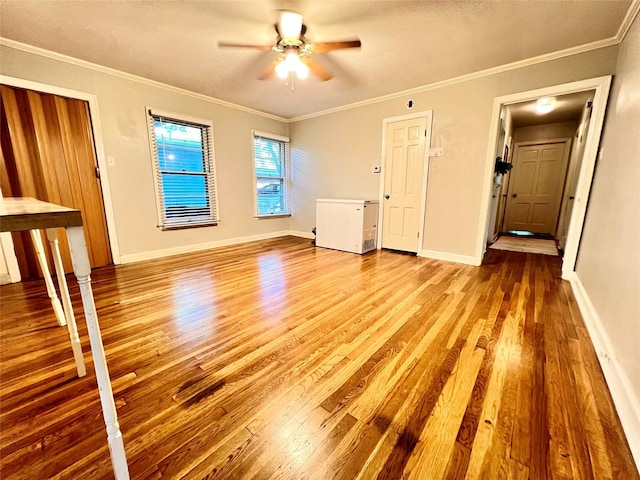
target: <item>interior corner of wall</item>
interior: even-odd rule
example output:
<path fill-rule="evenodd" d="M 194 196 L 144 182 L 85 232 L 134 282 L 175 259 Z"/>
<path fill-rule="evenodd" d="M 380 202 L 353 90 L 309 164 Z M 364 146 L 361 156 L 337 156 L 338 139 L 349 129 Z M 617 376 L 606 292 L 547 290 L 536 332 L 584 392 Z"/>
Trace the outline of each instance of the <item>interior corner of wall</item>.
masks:
<path fill-rule="evenodd" d="M 572 272 L 570 279 L 573 292 L 601 367 L 618 415 L 637 466 L 640 465 L 640 412 L 638 408 L 639 400 L 630 383 L 627 373 L 618 360 L 606 328 L 592 302 L 587 291 L 576 272 Z"/>

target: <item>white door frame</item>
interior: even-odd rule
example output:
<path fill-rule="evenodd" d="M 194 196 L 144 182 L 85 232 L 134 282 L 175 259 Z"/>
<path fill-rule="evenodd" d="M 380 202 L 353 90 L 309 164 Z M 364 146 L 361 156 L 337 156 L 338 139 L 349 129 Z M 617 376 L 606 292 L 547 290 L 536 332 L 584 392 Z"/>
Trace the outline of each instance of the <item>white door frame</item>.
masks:
<path fill-rule="evenodd" d="M 542 97 L 554 96 L 585 91 L 595 90 L 591 122 L 587 135 L 582 165 L 578 174 L 578 181 L 574 206 L 569 223 L 562 268 L 562 278 L 568 279 L 575 270 L 576 260 L 586 214 L 587 204 L 591 188 L 609 93 L 611 84 L 612 76 L 610 75 L 503 96 L 494 99 L 490 133 L 486 162 L 482 197 L 481 202 L 481 212 L 475 251 L 475 257 L 479 265 L 482 260 L 485 250 L 485 242 L 495 159 L 495 152 L 502 106 L 536 99 Z"/>
<path fill-rule="evenodd" d="M 386 132 L 388 124 L 396 122 L 420 118 L 425 118 L 426 126 L 425 148 L 423 161 L 424 163 L 422 184 L 419 226 L 419 235 L 416 240 L 417 244 L 416 251 L 419 256 L 422 249 L 424 233 L 426 206 L 426 198 L 430 147 L 433 115 L 433 110 L 428 110 L 399 116 L 384 118 L 382 128 L 382 142 L 381 165 L 379 188 L 379 200 L 378 217 L 377 240 L 376 245 L 377 249 L 381 249 L 382 245 L 384 192 L 386 169 L 386 151 L 387 143 Z"/>
<path fill-rule="evenodd" d="M 93 94 L 40 83 L 18 78 L 0 75 L 0 83 L 10 86 L 82 100 L 88 102 L 94 142 L 100 175 L 100 180 L 108 234 L 111 251 L 112 260 L 114 264 L 121 264 L 115 218 L 108 175 L 108 164 L 105 153 L 99 114 L 97 96 Z"/>

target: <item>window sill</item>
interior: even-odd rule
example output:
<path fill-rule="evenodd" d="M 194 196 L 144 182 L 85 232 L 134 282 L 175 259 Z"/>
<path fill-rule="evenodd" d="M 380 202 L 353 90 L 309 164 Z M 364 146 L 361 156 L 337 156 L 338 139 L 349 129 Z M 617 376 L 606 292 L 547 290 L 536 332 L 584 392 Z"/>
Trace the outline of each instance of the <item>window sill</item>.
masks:
<path fill-rule="evenodd" d="M 207 223 L 195 223 L 191 225 L 184 224 L 180 225 L 170 225 L 158 226 L 163 231 L 179 230 L 186 229 L 205 227 L 217 226 L 219 222 L 211 222 Z"/>
<path fill-rule="evenodd" d="M 278 218 L 291 217 L 291 213 L 281 213 L 277 214 L 271 214 L 255 215 L 254 218 L 258 220 L 265 219 L 274 218 Z"/>

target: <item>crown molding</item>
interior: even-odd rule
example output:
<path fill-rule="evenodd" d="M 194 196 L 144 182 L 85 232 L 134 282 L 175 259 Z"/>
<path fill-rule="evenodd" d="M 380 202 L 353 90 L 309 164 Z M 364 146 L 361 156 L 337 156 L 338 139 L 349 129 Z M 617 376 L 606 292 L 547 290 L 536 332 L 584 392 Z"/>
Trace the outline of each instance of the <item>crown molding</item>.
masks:
<path fill-rule="evenodd" d="M 591 51 L 616 45 L 622 42 L 616 36 L 610 38 L 550 53 L 511 63 L 498 66 L 464 75 L 382 96 L 377 97 L 317 112 L 288 119 L 289 123 L 296 122 L 365 106 L 441 88 L 517 69 L 542 63 Z M 639 4 L 640 0 L 636 0 Z"/>
<path fill-rule="evenodd" d="M 240 105 L 178 87 L 125 72 L 66 55 L 2 37 L 0 37 L 0 45 L 37 55 L 47 58 L 103 73 L 168 91 L 188 96 L 200 100 L 248 113 L 267 118 L 285 123 L 289 123 L 288 119 Z"/>
<path fill-rule="evenodd" d="M 640 11 L 640 0 L 633 0 L 632 4 L 627 11 L 627 13 L 621 24 L 617 33 L 616 37 L 620 43 L 623 41 L 627 33 L 636 17 Z"/>

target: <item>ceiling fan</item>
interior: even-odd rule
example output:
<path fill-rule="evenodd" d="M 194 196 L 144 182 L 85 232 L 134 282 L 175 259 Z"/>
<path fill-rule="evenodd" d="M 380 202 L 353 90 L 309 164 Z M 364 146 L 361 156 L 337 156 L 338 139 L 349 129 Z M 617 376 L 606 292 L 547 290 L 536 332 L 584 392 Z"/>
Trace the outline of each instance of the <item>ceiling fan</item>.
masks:
<path fill-rule="evenodd" d="M 276 52 L 280 55 L 265 69 L 259 78 L 263 80 L 268 78 L 275 73 L 282 79 L 286 79 L 295 73 L 298 78 L 305 79 L 310 71 L 323 81 L 330 80 L 333 76 L 329 71 L 311 58 L 312 54 L 329 52 L 335 50 L 361 47 L 361 42 L 358 38 L 350 40 L 310 43 L 305 36 L 307 27 L 303 24 L 301 15 L 291 11 L 282 11 L 278 22 L 274 26 L 277 36 L 275 45 L 263 45 L 219 42 L 218 47 L 233 47 L 250 48 Z"/>

